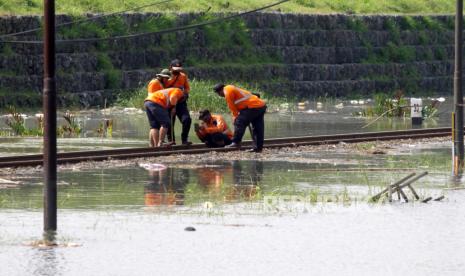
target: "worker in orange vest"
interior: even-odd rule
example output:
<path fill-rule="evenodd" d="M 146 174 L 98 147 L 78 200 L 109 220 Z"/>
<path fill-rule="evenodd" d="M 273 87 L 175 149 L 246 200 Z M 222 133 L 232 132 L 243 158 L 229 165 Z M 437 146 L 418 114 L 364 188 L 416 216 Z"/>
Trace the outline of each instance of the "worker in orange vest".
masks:
<path fill-rule="evenodd" d="M 160 147 L 162 144 L 165 136 L 171 124 L 170 115 L 168 110 L 176 105 L 184 96 L 181 90 L 177 88 L 170 88 L 166 89 L 160 90 L 149 94 L 145 100 L 144 105 L 146 109 L 147 116 L 151 127 L 149 136 L 150 142 L 150 147 Z"/>
<path fill-rule="evenodd" d="M 156 74 L 156 77 L 150 81 L 147 88 L 148 92 L 148 94 L 164 89 L 168 87 L 168 81 L 171 76 L 171 73 L 169 69 L 164 69 L 158 74 Z"/>
<path fill-rule="evenodd" d="M 252 151 L 255 152 L 261 152 L 263 147 L 264 139 L 264 116 L 267 107 L 265 101 L 262 100 L 257 96 L 246 90 L 237 87 L 233 85 L 225 85 L 220 83 L 214 86 L 214 90 L 219 96 L 224 97 L 229 108 L 232 114 L 235 128 L 232 143 L 226 147 L 233 148 L 240 148 L 242 139 L 246 129 L 251 123 L 253 127 L 252 135 L 255 141 Z"/>
<path fill-rule="evenodd" d="M 175 107 L 175 114 L 182 123 L 182 128 L 181 139 L 183 145 L 188 145 L 193 144 L 188 141 L 188 136 L 190 129 L 192 120 L 191 119 L 187 105 L 187 101 L 190 91 L 190 87 L 187 75 L 184 71 L 180 60 L 176 59 L 171 62 L 170 66 L 170 70 L 172 75 L 168 82 L 168 87 L 173 87 L 181 89 L 184 94 L 184 98 L 178 102 L 178 103 Z M 168 139 L 175 145 L 174 125 L 175 121 L 173 116 L 172 118 L 172 124 L 173 130 L 168 131 Z"/>
<path fill-rule="evenodd" d="M 200 140 L 205 143 L 208 147 L 223 147 L 227 145 L 231 144 L 233 135 L 226 122 L 222 116 L 217 114 L 211 114 L 209 110 L 201 110 L 199 116 L 199 118 L 202 122 L 200 126 L 197 124 L 194 125 L 196 133 Z"/>

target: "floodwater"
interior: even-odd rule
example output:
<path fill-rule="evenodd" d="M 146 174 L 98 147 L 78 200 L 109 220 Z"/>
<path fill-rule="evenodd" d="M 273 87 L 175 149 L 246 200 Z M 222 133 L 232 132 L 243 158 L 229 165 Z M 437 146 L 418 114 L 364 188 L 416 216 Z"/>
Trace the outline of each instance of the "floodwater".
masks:
<path fill-rule="evenodd" d="M 43 224 L 43 182 L 41 168 L 0 169 L 0 275 L 200 275 L 280 275 L 284 274 L 309 275 L 462 275 L 465 268 L 465 242 L 462 236 L 465 231 L 465 190 L 451 189 L 450 175 L 451 161 L 450 142 L 392 145 L 386 154 L 366 154 L 373 143 L 361 144 L 359 150 L 328 149 L 324 150 L 278 150 L 263 160 L 252 154 L 236 159 L 234 153 L 225 153 L 215 160 L 207 154 L 192 158 L 167 159 L 162 157 L 132 161 L 110 161 L 96 164 L 61 166 L 58 175 L 58 229 L 55 247 L 40 246 Z M 379 120 L 365 128 L 361 128 L 374 120 L 357 118 L 352 113 L 361 110 L 361 105 L 331 103 L 321 108 L 307 104 L 301 111 L 268 113 L 266 119 L 266 137 L 282 137 L 411 128 L 410 119 Z M 60 138 L 59 145 L 61 151 L 140 146 L 147 145 L 147 124 L 145 115 L 136 110 L 113 109 L 104 111 L 83 111 L 76 116 L 83 127 L 83 138 Z M 413 184 L 421 198 L 446 196 L 444 200 L 422 203 L 418 201 L 386 203 L 382 202 L 373 203 L 368 200 L 387 185 L 411 173 L 428 171 L 428 175 Z M 5 137 L 0 140 L 0 155 L 7 155 L 40 152 L 42 138 Z M 423 127 L 449 126 L 450 102 L 441 106 L 438 119 L 424 121 Z M 113 119 L 112 137 L 103 137 L 96 131 L 105 119 Z M 196 231 L 185 231 L 186 227 L 194 227 Z M 27 123 L 34 124 L 32 117 Z"/>
<path fill-rule="evenodd" d="M 322 104 L 315 102 L 309 102 L 304 105 L 293 107 L 285 104 L 272 112 L 268 112 L 265 118 L 265 138 L 289 137 L 319 135 L 403 129 L 412 129 L 411 118 L 362 118 L 354 115 L 372 104 L 368 99 L 362 102 L 356 103 L 348 101 L 326 102 Z M 113 108 L 104 110 L 87 110 L 75 114 L 77 122 L 81 125 L 83 130 L 80 138 L 58 138 L 58 145 L 59 151 L 69 151 L 103 149 L 127 147 L 139 147 L 148 145 L 148 125 L 146 115 L 142 110 L 126 108 Z M 42 149 L 42 138 L 20 137 L 1 137 L 0 142 L 0 156 L 35 153 L 40 153 Z M 438 116 L 424 121 L 420 127 L 426 128 L 450 126 L 450 115 L 452 103 L 452 99 L 446 98 L 439 107 Z M 106 135 L 102 131 L 105 120 L 112 120 L 112 131 Z M 37 125 L 37 119 L 31 114 L 26 120 L 26 126 L 33 127 Z M 6 117 L 4 115 L 0 120 L 0 130 L 7 131 L 10 130 L 5 124 Z M 176 136 L 179 143 L 181 124 L 177 120 L 176 127 Z M 189 138 L 194 142 L 199 142 L 192 128 Z M 59 125 L 66 124 L 60 112 L 59 117 Z M 193 123 L 197 121 L 197 115 L 192 113 Z M 230 115 L 226 114 L 226 121 L 231 122 Z M 247 132 L 244 139 L 249 139 L 251 135 Z"/>
<path fill-rule="evenodd" d="M 167 163 L 155 166 L 159 159 L 141 159 L 136 163 L 119 167 L 104 166 L 91 168 L 66 167 L 59 171 L 58 247 L 39 247 L 30 245 L 41 238 L 42 218 L 42 183 L 40 171 L 23 169 L 3 172 L 0 193 L 0 275 L 131 275 L 152 274 L 173 275 L 186 274 L 233 275 L 237 274 L 278 275 L 289 273 L 300 275 L 422 275 L 426 274 L 461 275 L 465 268 L 465 241 L 461 238 L 465 230 L 465 191 L 444 189 L 450 187 L 450 149 L 445 143 L 440 145 L 403 147 L 394 154 L 381 155 L 347 154 L 337 150 L 324 152 L 297 152 L 298 162 L 284 161 L 292 154 L 284 150 L 268 161 L 250 160 L 228 160 Z M 385 186 L 413 171 L 418 172 L 426 170 L 430 173 L 413 185 L 422 198 L 446 195 L 443 201 L 400 203 L 368 203 L 367 199 Z M 184 231 L 187 226 L 195 227 L 195 232 Z"/>

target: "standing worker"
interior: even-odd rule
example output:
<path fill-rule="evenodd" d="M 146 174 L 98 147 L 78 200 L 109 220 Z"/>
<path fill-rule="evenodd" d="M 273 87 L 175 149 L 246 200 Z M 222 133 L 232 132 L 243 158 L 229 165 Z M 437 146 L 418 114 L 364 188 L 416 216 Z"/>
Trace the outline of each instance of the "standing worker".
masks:
<path fill-rule="evenodd" d="M 156 78 L 152 79 L 149 83 L 147 88 L 148 92 L 148 94 L 155 92 L 159 90 L 165 89 L 168 85 L 168 81 L 171 76 L 171 73 L 169 69 L 164 69 L 158 74 L 156 74 Z"/>
<path fill-rule="evenodd" d="M 201 125 L 194 124 L 195 131 L 200 140 L 205 143 L 208 147 L 223 147 L 227 145 L 231 144 L 233 135 L 226 122 L 222 116 L 217 114 L 211 114 L 209 110 L 201 110 L 199 116 L 199 120 L 203 121 Z"/>
<path fill-rule="evenodd" d="M 184 96 L 181 90 L 177 88 L 170 88 L 166 89 L 160 90 L 149 94 L 145 100 L 144 105 L 146 109 L 147 116 L 151 127 L 149 136 L 150 142 L 150 147 L 158 147 L 162 146 L 165 136 L 171 124 L 170 115 L 168 110 L 176 105 Z M 172 111 L 174 114 L 174 109 Z"/>
<path fill-rule="evenodd" d="M 175 109 L 175 114 L 182 123 L 182 130 L 181 137 L 183 145 L 188 145 L 193 144 L 188 141 L 188 135 L 190 130 L 191 124 L 191 119 L 187 105 L 187 100 L 189 95 L 190 89 L 188 78 L 186 74 L 183 70 L 182 64 L 177 58 L 170 63 L 171 78 L 168 81 L 168 87 L 178 88 L 184 93 L 184 98 L 178 102 L 174 109 Z M 175 140 L 174 129 L 175 119 L 172 115 L 172 129 L 168 132 L 168 137 L 171 143 L 175 145 Z"/>
<path fill-rule="evenodd" d="M 252 135 L 255 141 L 253 147 L 252 152 L 261 152 L 263 147 L 264 139 L 264 116 L 267 107 L 265 102 L 255 95 L 250 92 L 232 85 L 218 84 L 214 86 L 214 90 L 219 96 L 224 97 L 229 108 L 232 114 L 235 128 L 231 145 L 227 146 L 229 148 L 240 148 L 242 139 L 246 129 L 249 124 L 252 124 L 253 128 L 253 133 Z"/>

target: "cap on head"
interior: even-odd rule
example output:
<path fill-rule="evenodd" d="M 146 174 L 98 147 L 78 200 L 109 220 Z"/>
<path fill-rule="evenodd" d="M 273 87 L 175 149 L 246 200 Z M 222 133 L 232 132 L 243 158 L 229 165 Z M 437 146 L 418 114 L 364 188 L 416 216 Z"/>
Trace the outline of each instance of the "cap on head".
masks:
<path fill-rule="evenodd" d="M 226 86 L 222 83 L 220 83 L 216 84 L 213 88 L 213 90 L 217 93 L 218 93 Z"/>
<path fill-rule="evenodd" d="M 156 74 L 157 77 L 168 78 L 172 77 L 171 76 L 171 73 L 169 69 L 164 69 L 158 74 Z"/>
<path fill-rule="evenodd" d="M 175 71 L 179 71 L 183 70 L 182 66 L 182 62 L 179 59 L 175 59 L 171 61 L 170 65 L 171 69 Z"/>

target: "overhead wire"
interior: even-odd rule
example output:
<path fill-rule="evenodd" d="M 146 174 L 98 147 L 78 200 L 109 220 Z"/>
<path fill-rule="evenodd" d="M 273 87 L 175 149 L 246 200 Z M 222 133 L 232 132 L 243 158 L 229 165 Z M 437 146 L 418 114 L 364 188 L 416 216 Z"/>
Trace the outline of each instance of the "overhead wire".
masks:
<path fill-rule="evenodd" d="M 78 24 L 85 22 L 92 21 L 101 18 L 117 15 L 125 13 L 130 11 L 134 11 L 149 7 L 163 4 L 174 1 L 175 0 L 162 0 L 164 1 L 160 1 L 129 9 L 115 12 L 106 14 L 102 14 L 91 17 L 73 21 L 56 24 L 55 27 L 60 27 L 69 25 Z M 42 28 L 33 28 L 35 29 L 31 29 L 23 31 L 13 33 L 5 34 L 0 35 L 0 39 L 2 38 L 15 36 L 27 34 L 36 32 L 42 30 Z"/>
<path fill-rule="evenodd" d="M 147 36 L 152 35 L 170 33 L 185 30 L 193 29 L 226 21 L 239 17 L 250 14 L 273 7 L 290 1 L 291 0 L 281 0 L 281 1 L 248 11 L 230 15 L 225 17 L 215 19 L 206 21 L 205 22 L 188 25 L 178 27 L 174 27 L 156 31 L 117 36 L 100 38 L 84 38 L 78 39 L 60 40 L 56 40 L 56 44 L 73 43 L 93 42 L 106 41 L 113 41 Z M 21 44 L 41 44 L 44 43 L 40 40 L 25 40 L 21 41 L 17 40 L 0 40 L 0 43 Z"/>

